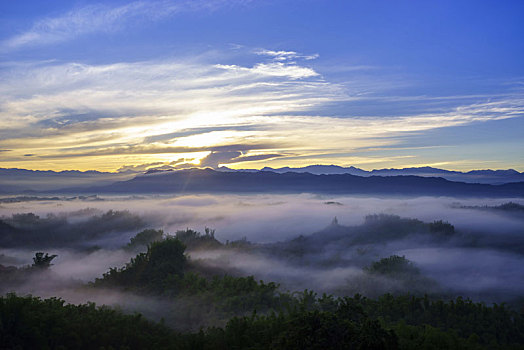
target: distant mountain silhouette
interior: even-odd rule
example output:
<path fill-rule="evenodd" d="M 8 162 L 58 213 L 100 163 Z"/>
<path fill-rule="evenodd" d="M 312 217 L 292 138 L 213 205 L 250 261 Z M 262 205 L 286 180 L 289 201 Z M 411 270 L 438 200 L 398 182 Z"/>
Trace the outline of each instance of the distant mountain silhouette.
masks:
<path fill-rule="evenodd" d="M 306 172 L 317 175 L 342 174 L 348 174 L 360 176 L 366 176 L 369 172 L 352 166 L 350 167 L 344 167 L 333 165 L 311 165 L 306 167 L 298 168 L 293 168 L 287 167 L 279 168 L 275 169 L 268 167 L 263 168 L 262 171 L 271 171 L 279 173 L 290 172 Z"/>
<path fill-rule="evenodd" d="M 287 172 L 282 174 L 268 171 L 250 172 L 235 171 L 231 172 L 217 171 L 210 169 L 193 169 L 145 174 L 127 181 L 117 182 L 110 185 L 87 188 L 74 188 L 64 189 L 60 192 L 103 193 L 252 193 L 301 193 L 360 194 L 404 195 L 461 196 L 524 197 L 524 182 L 500 185 L 476 184 L 449 181 L 443 178 L 410 176 L 394 176 L 388 177 L 374 176 L 364 177 L 347 174 L 315 175 L 310 173 Z"/>
<path fill-rule="evenodd" d="M 33 193 L 44 191 L 48 192 L 62 188 L 76 188 L 109 185 L 118 181 L 130 180 L 138 175 L 156 175 L 170 173 L 176 173 L 182 170 L 163 167 L 161 168 L 151 168 L 146 171 L 130 170 L 115 172 L 83 171 L 72 170 L 68 171 L 43 171 L 12 168 L 8 169 L 0 168 L 0 194 Z M 307 173 L 315 175 L 353 175 L 363 177 L 379 176 L 383 177 L 411 175 L 422 177 L 440 177 L 452 181 L 489 184 L 500 184 L 516 182 L 524 182 L 524 174 L 514 170 L 475 170 L 467 172 L 452 171 L 428 167 L 397 169 L 381 169 L 368 171 L 353 167 L 344 167 L 333 165 L 313 165 L 301 168 L 293 168 L 287 167 L 275 169 L 267 167 L 260 170 L 253 169 L 243 170 L 235 170 L 224 167 L 216 169 L 222 173 L 264 173 L 268 172 L 278 174 L 291 173 Z"/>
<path fill-rule="evenodd" d="M 296 168 L 285 167 L 281 168 L 275 168 L 265 167 L 260 171 L 269 171 L 277 173 L 293 172 L 302 173 L 306 172 L 317 175 L 340 174 L 348 174 L 360 176 L 384 176 L 413 175 L 427 177 L 441 177 L 451 181 L 455 181 L 472 183 L 499 184 L 524 181 L 524 174 L 512 169 L 504 170 L 474 170 L 467 172 L 445 170 L 431 167 L 418 167 L 398 169 L 391 168 L 389 169 L 377 169 L 368 171 L 354 167 L 344 167 L 333 165 L 311 165 L 306 167 Z M 235 171 L 231 169 L 222 167 L 217 170 L 226 171 Z M 239 170 L 251 172 L 258 170 Z"/>
<path fill-rule="evenodd" d="M 93 171 L 79 171 L 75 170 L 61 171 L 49 171 L 32 170 L 13 168 L 0 168 L 0 193 L 18 193 L 51 190 L 67 186 L 83 187 L 84 186 L 93 186 L 113 183 L 120 180 L 126 180 L 134 177 L 138 173 L 128 172 L 117 172 L 117 173 Z"/>

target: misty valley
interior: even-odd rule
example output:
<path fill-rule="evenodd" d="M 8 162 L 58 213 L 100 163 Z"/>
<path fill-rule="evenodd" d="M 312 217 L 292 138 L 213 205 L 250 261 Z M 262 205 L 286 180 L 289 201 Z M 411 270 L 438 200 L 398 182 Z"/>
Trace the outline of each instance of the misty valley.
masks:
<path fill-rule="evenodd" d="M 93 195 L 7 195 L 0 198 L 0 300 L 1 348 L 154 349 L 452 349 L 520 349 L 524 341 L 524 206 L 519 198 L 378 197 L 297 194 Z"/>
<path fill-rule="evenodd" d="M 159 0 L 4 0 L 0 2 L 0 350 L 138 350 L 147 349 L 244 350 L 524 349 L 524 0 L 487 1 Z"/>

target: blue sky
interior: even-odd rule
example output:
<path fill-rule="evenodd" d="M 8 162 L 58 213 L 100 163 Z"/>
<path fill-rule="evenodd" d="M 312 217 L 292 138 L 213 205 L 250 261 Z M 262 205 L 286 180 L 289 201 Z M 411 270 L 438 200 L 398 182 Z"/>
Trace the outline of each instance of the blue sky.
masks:
<path fill-rule="evenodd" d="M 114 171 L 123 168 L 210 166 L 226 165 L 237 168 L 252 168 L 322 164 L 354 165 L 365 169 L 430 165 L 448 169 L 513 168 L 524 172 L 524 3 L 520 1 L 225 1 L 165 1 L 3 1 L 0 6 L 0 167 L 61 170 L 69 169 Z"/>

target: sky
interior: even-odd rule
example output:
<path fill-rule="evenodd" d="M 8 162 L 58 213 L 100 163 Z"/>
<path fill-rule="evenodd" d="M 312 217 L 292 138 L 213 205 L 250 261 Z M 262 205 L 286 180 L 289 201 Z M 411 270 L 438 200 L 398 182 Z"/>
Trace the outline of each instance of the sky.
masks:
<path fill-rule="evenodd" d="M 88 1 L 0 1 L 0 167 L 42 170 L 84 170 L 121 171 L 127 169 L 209 167 L 253 168 L 334 164 L 367 169 L 431 166 L 453 170 L 524 168 L 524 1 L 416 1 L 235 0 Z"/>

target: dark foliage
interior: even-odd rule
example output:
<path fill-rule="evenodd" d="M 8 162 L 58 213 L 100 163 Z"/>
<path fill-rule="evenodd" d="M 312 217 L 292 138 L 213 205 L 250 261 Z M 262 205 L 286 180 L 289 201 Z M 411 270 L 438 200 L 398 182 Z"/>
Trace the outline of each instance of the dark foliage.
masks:
<path fill-rule="evenodd" d="M 384 258 L 379 261 L 375 262 L 370 266 L 365 268 L 365 271 L 372 274 L 376 274 L 395 277 L 400 277 L 408 275 L 419 275 L 420 273 L 417 267 L 414 266 L 412 262 L 405 258 L 405 256 L 392 255 L 391 257 Z"/>
<path fill-rule="evenodd" d="M 282 307 L 290 297 L 277 292 L 278 284 L 272 283 L 257 282 L 252 276 L 244 277 L 234 277 L 225 275 L 208 278 L 203 277 L 194 271 L 194 267 L 190 269 L 189 262 L 184 254 L 185 246 L 178 238 L 168 237 L 161 241 L 151 243 L 148 247 L 147 253 L 140 253 L 121 269 L 112 268 L 99 279 L 95 280 L 92 286 L 97 287 L 119 288 L 137 292 L 173 298 L 180 297 L 188 297 L 199 300 L 199 304 L 210 305 L 206 309 L 210 317 L 227 318 L 234 314 L 248 313 L 255 309 L 266 311 L 271 309 L 275 310 Z M 190 230 L 191 237 L 202 237 L 193 235 Z M 187 238 L 187 231 L 183 231 Z"/>
<path fill-rule="evenodd" d="M 124 267 L 119 269 L 115 268 L 110 269 L 101 279 L 96 279 L 94 284 L 103 286 L 120 287 L 131 289 L 141 289 L 153 291 L 158 291 L 162 289 L 167 279 L 175 277 L 182 277 L 187 259 L 184 254 L 185 246 L 176 238 L 169 237 L 161 241 L 154 242 L 149 245 L 146 253 L 140 253 L 134 258 Z"/>
<path fill-rule="evenodd" d="M 324 295 L 318 299 L 313 293 L 307 291 L 296 296 L 292 307 L 277 313 L 261 314 L 253 313 L 249 316 L 234 317 L 222 328 L 214 327 L 194 333 L 177 333 L 160 324 L 147 321 L 139 315 L 125 315 L 118 311 L 105 307 L 96 308 L 92 303 L 81 305 L 67 305 L 62 300 L 54 298 L 43 300 L 31 297 L 19 297 L 12 294 L 0 298 L 0 349 L 340 349 L 522 349 L 524 343 L 522 315 L 517 314 L 501 306 L 488 307 L 460 299 L 451 302 L 431 301 L 426 298 L 384 296 L 376 300 L 367 299 L 359 296 L 339 298 Z"/>
<path fill-rule="evenodd" d="M 455 300 L 447 302 L 440 300 L 431 300 L 427 297 L 418 297 L 407 295 L 397 297 L 387 294 L 375 300 L 362 297 L 360 303 L 369 317 L 382 319 L 385 323 L 393 326 L 398 332 L 400 339 L 405 339 L 402 332 L 413 333 L 413 337 L 419 337 L 425 333 L 430 332 L 431 338 L 444 331 L 452 339 L 468 339 L 470 343 L 474 340 L 480 344 L 494 348 L 510 345 L 524 347 L 524 316 L 502 305 L 495 304 L 491 307 L 459 297 Z M 452 346 L 448 348 L 460 348 Z"/>
<path fill-rule="evenodd" d="M 164 241 L 152 243 L 146 253 L 137 255 L 125 268 L 119 270 L 113 269 L 95 282 L 95 286 L 124 287 L 156 294 L 169 298 L 192 297 L 204 305 L 220 311 L 219 316 L 224 318 L 255 311 L 251 316 L 233 317 L 224 328 L 212 328 L 189 337 L 195 348 L 280 349 L 320 349 L 329 348 L 392 349 L 398 347 L 411 349 L 452 348 L 476 349 L 489 348 L 517 348 L 524 343 L 524 319 L 522 315 L 502 305 L 487 306 L 460 298 L 447 302 L 409 295 L 394 296 L 387 294 L 377 299 L 369 299 L 361 296 L 337 298 L 326 294 L 319 297 L 312 291 L 291 294 L 278 291 L 278 284 L 258 282 L 251 277 L 216 276 L 210 279 L 185 270 L 188 263 L 184 257 L 184 246 L 178 239 L 169 238 Z M 394 276 L 411 281 L 421 273 L 407 258 L 394 255 L 376 262 L 366 269 L 367 273 L 385 276 Z"/>
<path fill-rule="evenodd" d="M 140 232 L 130 239 L 130 242 L 124 247 L 128 250 L 137 250 L 141 248 L 147 247 L 151 242 L 159 241 L 163 239 L 164 234 L 163 230 L 146 229 Z"/>
<path fill-rule="evenodd" d="M 190 249 L 214 248 L 219 247 L 222 245 L 214 236 L 216 230 L 205 227 L 205 234 L 189 229 L 176 231 L 175 237 L 181 241 Z"/>
<path fill-rule="evenodd" d="M 435 222 L 429 224 L 429 228 L 431 233 L 434 234 L 440 234 L 448 236 L 454 235 L 455 234 L 455 230 L 454 226 L 447 222 L 443 222 L 442 220 L 437 220 L 439 221 L 433 221 Z"/>
<path fill-rule="evenodd" d="M 396 215 L 378 214 L 366 215 L 364 225 L 354 226 L 344 226 L 335 221 L 323 230 L 308 236 L 300 236 L 292 240 L 253 247 L 269 255 L 284 259 L 301 266 L 307 265 L 336 266 L 359 265 L 363 267 L 369 264 L 370 257 L 363 254 L 344 259 L 349 251 L 359 246 L 375 246 L 377 242 L 386 243 L 406 239 L 420 239 L 441 243 L 451 239 L 456 236 L 454 226 L 446 222 L 438 221 L 427 223 L 417 219 L 405 218 Z"/>
<path fill-rule="evenodd" d="M 175 333 L 163 326 L 146 320 L 139 315 L 125 315 L 113 309 L 106 307 L 97 308 L 93 303 L 82 305 L 66 305 L 63 300 L 54 298 L 43 300 L 31 297 L 19 297 L 12 294 L 0 298 L 0 349 L 169 349 L 173 349 L 177 338 Z"/>
<path fill-rule="evenodd" d="M 67 216 L 50 214 L 45 217 L 41 217 L 32 213 L 14 214 L 10 217 L 3 217 L 0 221 L 0 246 L 5 247 L 37 247 L 41 248 L 46 247 L 69 247 L 76 243 L 80 244 L 112 234 L 135 230 L 143 228 L 145 225 L 144 221 L 138 216 L 126 211 L 116 211 L 111 210 L 101 215 L 93 215 L 81 221 L 70 222 Z"/>
<path fill-rule="evenodd" d="M 58 255 L 51 255 L 51 256 L 47 253 L 44 254 L 43 252 L 37 252 L 33 258 L 33 267 L 42 268 L 48 268 L 52 265 L 51 262 Z"/>
<path fill-rule="evenodd" d="M 207 229 L 204 235 L 189 229 L 160 240 L 163 231 L 144 230 L 132 239 L 130 245 L 137 246 L 147 243 L 147 252 L 139 254 L 121 269 L 113 268 L 90 286 L 123 289 L 163 300 L 179 307 L 178 300 L 193 300 L 188 308 L 202 308 L 205 316 L 219 320 L 218 326 L 195 332 L 177 333 L 162 324 L 151 323 L 138 315 L 130 316 L 106 307 L 96 308 L 94 304 L 74 306 L 57 299 L 42 300 L 35 298 L 10 295 L 0 299 L 0 349 L 209 349 L 496 349 L 524 349 L 524 315 L 502 305 L 488 306 L 461 298 L 446 302 L 425 296 L 387 294 L 374 300 L 360 296 L 338 298 L 325 294 L 320 297 L 312 291 L 290 293 L 281 291 L 278 284 L 254 280 L 253 276 L 237 277 L 227 275 L 203 276 L 185 254 L 186 244 L 194 249 L 219 246 L 234 249 L 257 248 L 246 241 L 241 245 L 223 245 L 215 239 L 213 230 Z M 329 235 L 324 236 L 324 242 L 348 244 L 369 239 L 369 234 L 384 235 L 391 240 L 414 234 L 442 237 L 454 234 L 453 226 L 440 220 L 429 224 L 417 220 L 385 215 L 367 216 L 365 225 L 355 228 L 343 227 L 334 222 Z M 415 290 L 418 283 L 430 283 L 411 262 L 402 256 L 393 255 L 372 263 L 365 270 L 370 276 L 400 280 Z M 54 256 L 37 252 L 34 266 L 20 269 L 0 267 L 0 279 L 26 279 L 29 274 L 51 273 L 36 266 L 49 266 Z M 315 249 L 321 249 L 319 235 L 298 238 L 283 246 L 297 248 L 296 254 L 302 256 Z M 25 225 L 39 224 L 41 219 L 37 216 L 24 214 Z M 188 310 L 176 309 L 179 314 Z M 196 329 L 192 323 L 187 329 Z M 20 224 L 16 229 L 25 229 Z"/>

